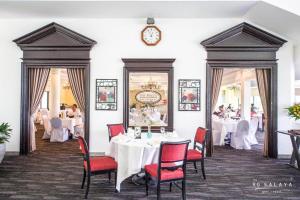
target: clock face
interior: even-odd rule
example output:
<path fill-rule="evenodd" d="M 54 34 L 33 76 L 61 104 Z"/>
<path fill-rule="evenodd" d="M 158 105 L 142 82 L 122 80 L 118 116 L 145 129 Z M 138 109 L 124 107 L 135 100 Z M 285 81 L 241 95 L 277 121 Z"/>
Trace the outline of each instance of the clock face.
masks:
<path fill-rule="evenodd" d="M 141 34 L 142 38 L 142 41 L 147 45 L 153 46 L 157 44 L 158 44 L 161 39 L 161 32 L 157 27 L 152 25 L 153 26 L 146 26 L 143 30 Z"/>

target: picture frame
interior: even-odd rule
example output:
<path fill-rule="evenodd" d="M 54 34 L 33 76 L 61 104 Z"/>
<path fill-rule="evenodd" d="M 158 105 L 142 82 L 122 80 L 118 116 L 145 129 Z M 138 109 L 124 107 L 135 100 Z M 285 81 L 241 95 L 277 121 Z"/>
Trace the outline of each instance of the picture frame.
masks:
<path fill-rule="evenodd" d="M 116 111 L 117 109 L 118 88 L 118 80 L 116 79 L 96 79 L 96 90 L 95 101 L 96 99 L 95 109 L 98 110 Z"/>
<path fill-rule="evenodd" d="M 201 109 L 201 80 L 199 79 L 179 79 L 178 82 L 178 110 L 181 111 L 200 111 Z"/>
<path fill-rule="evenodd" d="M 173 131 L 173 68 L 172 64 L 176 59 L 122 59 L 124 63 L 124 107 L 123 105 L 124 113 L 123 123 L 126 129 L 127 128 L 139 126 L 143 131 L 147 131 L 149 126 L 151 126 L 151 132 L 160 132 L 160 127 L 164 126 L 166 131 Z"/>

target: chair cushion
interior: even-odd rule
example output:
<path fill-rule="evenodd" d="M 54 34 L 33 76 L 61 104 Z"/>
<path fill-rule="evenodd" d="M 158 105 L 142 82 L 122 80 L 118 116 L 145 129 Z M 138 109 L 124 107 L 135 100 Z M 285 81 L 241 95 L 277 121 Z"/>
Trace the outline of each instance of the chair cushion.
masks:
<path fill-rule="evenodd" d="M 184 174 L 182 168 L 179 168 L 175 170 L 169 170 L 165 169 L 161 170 L 161 180 L 169 180 L 183 178 L 184 176 Z M 150 165 L 146 165 L 145 167 L 145 171 L 153 177 L 156 177 L 157 179 L 158 174 L 157 176 L 158 168 L 158 164 L 152 164 Z M 171 165 L 174 166 L 174 165 L 175 164 Z"/>
<path fill-rule="evenodd" d="M 108 170 L 112 170 L 117 169 L 117 163 L 113 158 L 106 156 L 98 156 L 96 157 L 90 157 L 90 160 L 91 172 L 100 171 Z M 84 166 L 86 170 L 87 168 L 87 163 L 88 162 L 84 161 Z"/>
<path fill-rule="evenodd" d="M 187 158 L 188 162 L 190 160 L 198 160 L 202 158 L 202 154 L 201 152 L 194 149 L 189 149 L 187 153 Z"/>

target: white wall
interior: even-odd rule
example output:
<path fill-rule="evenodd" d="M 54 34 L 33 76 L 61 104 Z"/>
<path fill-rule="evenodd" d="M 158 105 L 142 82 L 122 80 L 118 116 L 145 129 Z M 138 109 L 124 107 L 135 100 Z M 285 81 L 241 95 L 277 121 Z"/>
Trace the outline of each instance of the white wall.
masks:
<path fill-rule="evenodd" d="M 277 52 L 278 64 L 278 130 L 287 130 L 295 127 L 295 125 L 293 120 L 288 116 L 286 107 L 293 105 L 294 101 L 295 91 L 294 87 L 295 73 L 295 66 L 293 60 L 294 51 L 293 44 L 287 43 Z M 278 154 L 281 155 L 287 154 L 291 154 L 292 148 L 289 136 L 281 134 L 278 134 Z"/>
<path fill-rule="evenodd" d="M 97 41 L 99 43 L 91 50 L 91 96 L 90 137 L 91 151 L 96 152 L 103 152 L 107 151 L 108 145 L 107 123 L 115 123 L 122 122 L 123 114 L 123 64 L 120 58 L 176 58 L 174 65 L 174 90 L 175 94 L 174 103 L 174 127 L 179 134 L 188 138 L 193 138 L 197 126 L 205 126 L 205 67 L 206 51 L 200 44 L 201 41 L 237 24 L 243 21 L 243 19 L 156 19 L 156 24 L 162 31 L 162 41 L 155 47 L 149 47 L 143 44 L 140 39 L 140 31 L 145 27 L 145 19 L 72 19 L 64 20 L 60 19 L 26 20 L 21 19 L 19 20 L 0 20 L 0 24 L 2 28 L 0 32 L 0 55 L 2 55 L 0 62 L 0 89 L 2 95 L 0 99 L 0 121 L 6 121 L 12 124 L 14 131 L 11 139 L 7 146 L 8 151 L 19 151 L 20 111 L 20 89 L 21 67 L 20 65 L 22 54 L 21 50 L 12 42 L 12 40 L 54 21 Z M 181 112 L 177 111 L 177 80 L 183 78 L 193 78 L 201 79 L 202 83 L 201 99 L 202 101 L 200 112 Z M 119 80 L 118 106 L 118 111 L 95 111 L 95 78 L 116 78 Z M 289 80 L 290 75 L 285 68 L 292 65 L 291 47 L 285 46 L 279 52 L 279 75 L 279 97 L 280 109 L 289 104 L 283 99 L 290 95 L 286 88 L 290 87 Z M 282 116 L 287 114 L 279 112 Z M 283 148 L 280 143 L 280 148 Z"/>

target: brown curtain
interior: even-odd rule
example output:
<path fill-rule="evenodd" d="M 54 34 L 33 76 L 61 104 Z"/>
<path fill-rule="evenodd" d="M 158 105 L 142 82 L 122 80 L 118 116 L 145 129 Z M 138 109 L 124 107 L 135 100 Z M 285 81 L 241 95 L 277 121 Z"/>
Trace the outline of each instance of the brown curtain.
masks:
<path fill-rule="evenodd" d="M 222 83 L 223 71 L 224 71 L 223 68 L 214 68 L 212 69 L 211 84 L 211 106 L 212 112 L 214 111 L 218 100 L 220 89 Z M 213 138 L 212 129 L 211 132 L 210 144 L 211 148 L 211 155 L 213 152 Z"/>
<path fill-rule="evenodd" d="M 85 95 L 85 89 L 84 85 L 85 81 L 84 69 L 72 68 L 68 69 L 67 68 L 67 72 L 71 88 L 73 94 L 78 105 L 78 106 L 82 113 L 84 113 L 85 109 L 85 100 L 86 102 Z"/>
<path fill-rule="evenodd" d="M 223 68 L 213 68 L 212 71 L 212 77 L 211 82 L 212 80 L 211 87 L 211 100 L 212 104 L 211 107 L 213 112 L 215 108 L 218 100 L 220 88 L 222 83 L 223 72 Z"/>
<path fill-rule="evenodd" d="M 33 115 L 37 110 L 39 106 L 41 100 L 47 83 L 50 71 L 50 68 L 30 68 L 28 72 L 28 88 L 29 96 L 30 124 L 31 144 L 31 151 L 33 151 L 36 149 L 35 138 L 35 131 Z"/>
<path fill-rule="evenodd" d="M 265 125 L 264 130 L 264 143 L 263 154 L 264 156 L 268 156 L 268 151 L 269 133 L 269 121 L 268 117 L 270 112 L 269 108 L 270 102 L 270 90 L 269 92 L 270 86 L 270 80 L 271 74 L 270 69 L 256 69 L 256 75 L 259 93 L 260 95 L 262 105 L 265 118 L 264 125 Z"/>

